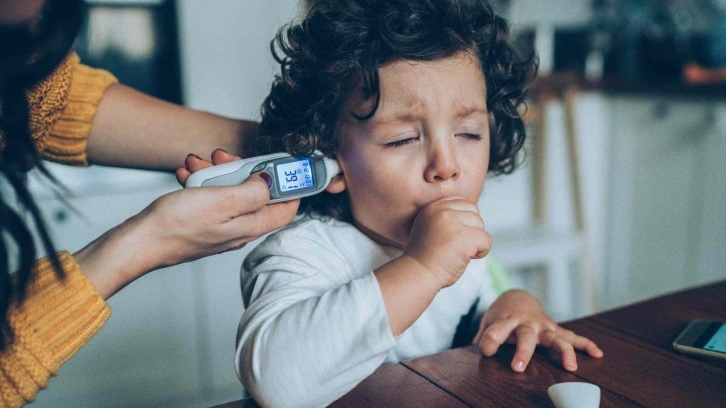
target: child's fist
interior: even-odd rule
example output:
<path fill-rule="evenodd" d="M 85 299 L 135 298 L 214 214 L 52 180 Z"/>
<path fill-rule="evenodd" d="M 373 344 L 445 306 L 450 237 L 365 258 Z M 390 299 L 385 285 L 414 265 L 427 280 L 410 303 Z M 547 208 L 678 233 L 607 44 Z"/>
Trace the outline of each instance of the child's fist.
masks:
<path fill-rule="evenodd" d="M 477 206 L 461 197 L 449 197 L 432 202 L 423 207 L 416 216 L 405 252 L 405 255 L 415 259 L 420 263 L 441 282 L 442 287 L 447 287 L 456 282 L 463 273 L 471 259 L 482 258 L 488 253 L 492 242 L 491 236 L 484 230 L 484 222 L 479 214 Z"/>

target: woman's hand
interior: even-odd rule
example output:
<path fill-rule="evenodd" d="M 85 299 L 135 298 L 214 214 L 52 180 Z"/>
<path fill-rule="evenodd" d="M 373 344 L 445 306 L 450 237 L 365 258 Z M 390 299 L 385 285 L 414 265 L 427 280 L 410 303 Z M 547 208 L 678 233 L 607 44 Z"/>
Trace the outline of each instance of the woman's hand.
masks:
<path fill-rule="evenodd" d="M 477 334 L 473 343 L 478 345 L 484 356 L 493 356 L 503 342 L 516 343 L 516 350 L 511 365 L 514 371 L 521 372 L 525 370 L 538 344 L 549 349 L 560 357 L 563 367 L 570 372 L 577 369 L 576 349 L 587 352 L 591 357 L 601 358 L 604 354 L 594 342 L 559 326 L 547 315 L 538 301 L 526 292 L 519 290 L 511 290 L 503 294 L 492 304 L 483 317 Z"/>
<path fill-rule="evenodd" d="M 242 159 L 240 157 L 229 153 L 222 149 L 215 149 L 211 155 L 211 161 L 205 160 L 193 154 L 187 155 L 184 163 L 184 167 L 177 168 L 175 174 L 178 182 L 183 186 L 190 175 L 195 172 L 213 165 L 217 165 Z"/>
<path fill-rule="evenodd" d="M 237 249 L 267 233 L 291 222 L 294 218 L 299 204 L 298 200 L 269 205 L 269 192 L 266 181 L 259 177 L 251 177 L 240 185 L 234 186 L 194 188 L 176 191 L 160 197 L 142 211 L 106 233 L 74 255 L 75 259 L 104 298 L 108 298 L 127 284 L 148 272 L 162 267 L 174 265 L 223 252 Z M 216 154 L 218 164 L 237 156 Z M 179 181 L 185 181 L 189 174 L 177 171 Z"/>

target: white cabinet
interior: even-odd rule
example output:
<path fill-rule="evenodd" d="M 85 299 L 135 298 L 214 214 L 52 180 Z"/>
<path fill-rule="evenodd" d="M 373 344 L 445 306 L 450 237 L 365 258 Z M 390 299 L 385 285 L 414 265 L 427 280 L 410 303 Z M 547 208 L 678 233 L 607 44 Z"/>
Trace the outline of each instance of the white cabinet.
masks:
<path fill-rule="evenodd" d="M 726 122 L 726 101 L 686 96 L 637 95 L 618 92 L 610 94 L 598 91 L 580 93 L 574 107 L 585 229 L 577 234 L 579 245 L 576 273 L 553 273 L 553 268 L 535 268 L 522 274 L 510 269 L 510 275 L 522 275 L 525 287 L 538 295 L 555 319 L 568 319 L 726 277 Z M 557 231 L 574 231 L 571 182 L 567 178 L 570 165 L 565 149 L 563 105 L 551 102 L 547 110 L 547 140 L 545 200 L 547 212 L 547 228 Z M 530 226 L 508 246 L 520 251 L 502 251 L 509 225 L 487 223 L 494 235 L 493 254 L 500 257 L 505 266 L 516 267 L 529 257 L 537 254 L 529 241 L 536 241 L 537 231 Z M 496 216 L 507 215 L 506 206 L 513 200 L 533 200 L 524 193 L 511 199 L 511 192 L 497 190 L 513 189 L 518 185 L 497 186 L 494 178 L 485 191 L 483 213 Z M 566 239 L 545 236 L 538 244 L 548 256 L 565 258 L 569 249 Z M 592 309 L 587 301 L 592 295 L 595 299 Z M 517 181 L 507 175 L 504 184 Z M 525 166 L 520 172 L 531 172 L 533 168 Z M 593 280 L 585 285 L 587 276 Z M 520 180 L 527 184 L 532 180 Z"/>
<path fill-rule="evenodd" d="M 606 273 L 601 290 L 601 306 L 607 308 L 678 289 L 726 277 L 726 189 L 726 104 L 707 100 L 688 100 L 671 98 L 613 97 L 612 102 L 612 131 L 610 169 L 610 189 L 607 216 Z"/>

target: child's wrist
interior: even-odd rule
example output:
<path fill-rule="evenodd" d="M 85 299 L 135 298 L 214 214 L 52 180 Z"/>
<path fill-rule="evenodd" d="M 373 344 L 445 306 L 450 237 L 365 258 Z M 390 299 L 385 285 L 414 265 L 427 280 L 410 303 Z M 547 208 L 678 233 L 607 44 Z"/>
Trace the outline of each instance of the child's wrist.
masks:
<path fill-rule="evenodd" d="M 416 269 L 419 271 L 418 275 L 424 278 L 424 279 L 429 287 L 436 288 L 437 291 L 451 285 L 451 283 L 448 283 L 448 279 L 441 279 L 442 274 L 437 274 L 434 270 L 418 259 L 414 256 L 405 253 L 398 259 L 401 259 L 412 264 L 412 268 Z"/>

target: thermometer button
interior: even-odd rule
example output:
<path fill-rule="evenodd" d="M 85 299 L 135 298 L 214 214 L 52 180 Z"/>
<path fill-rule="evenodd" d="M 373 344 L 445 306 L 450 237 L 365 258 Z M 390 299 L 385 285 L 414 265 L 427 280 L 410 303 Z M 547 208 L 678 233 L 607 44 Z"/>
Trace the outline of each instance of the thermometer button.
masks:
<path fill-rule="evenodd" d="M 263 170 L 266 166 L 267 163 L 263 162 L 254 167 L 250 172 L 251 173 L 252 173 Z"/>

